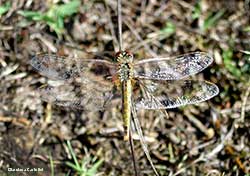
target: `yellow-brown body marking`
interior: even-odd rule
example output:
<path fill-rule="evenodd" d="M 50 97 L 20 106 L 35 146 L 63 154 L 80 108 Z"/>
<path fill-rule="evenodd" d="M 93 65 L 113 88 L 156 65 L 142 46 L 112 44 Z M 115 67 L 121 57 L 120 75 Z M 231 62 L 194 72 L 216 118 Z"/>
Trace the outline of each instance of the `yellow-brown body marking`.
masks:
<path fill-rule="evenodd" d="M 132 54 L 126 51 L 120 51 L 122 52 L 118 52 L 115 59 L 116 59 L 116 62 L 118 62 L 119 68 L 118 74 L 119 80 L 119 84 L 121 89 L 122 95 L 122 116 L 124 124 L 124 128 L 125 132 L 124 140 L 128 140 L 129 138 L 130 123 L 131 119 L 132 93 L 132 86 L 133 70 L 132 66 L 133 58 Z"/>

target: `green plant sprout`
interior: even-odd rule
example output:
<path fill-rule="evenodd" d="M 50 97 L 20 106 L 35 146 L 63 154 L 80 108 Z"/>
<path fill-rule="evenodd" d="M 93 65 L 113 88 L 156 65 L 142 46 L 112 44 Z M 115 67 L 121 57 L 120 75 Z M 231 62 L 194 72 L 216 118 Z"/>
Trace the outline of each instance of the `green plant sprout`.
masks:
<path fill-rule="evenodd" d="M 6 2 L 4 5 L 0 6 L 0 17 L 7 12 L 8 12 L 8 11 L 11 7 L 11 6 L 10 2 Z"/>
<path fill-rule="evenodd" d="M 194 7 L 194 9 L 192 13 L 192 19 L 198 19 L 200 17 L 201 13 L 201 1 L 200 0 L 198 1 L 197 2 Z"/>
<path fill-rule="evenodd" d="M 68 148 L 70 153 L 72 157 L 74 162 L 66 162 L 66 164 L 77 172 L 77 175 L 82 176 L 96 176 L 97 171 L 100 166 L 102 165 L 103 161 L 103 159 L 97 160 L 97 157 L 92 157 L 87 153 L 89 152 L 85 151 L 86 155 L 86 157 L 82 159 L 81 163 L 79 163 L 76 157 L 75 152 L 74 152 L 70 143 L 70 141 L 67 141 L 67 148 Z"/>
<path fill-rule="evenodd" d="M 243 31 L 246 32 L 250 32 L 250 26 L 247 26 L 243 28 Z"/>
<path fill-rule="evenodd" d="M 223 50 L 223 51 L 222 55 L 225 66 L 225 67 L 231 74 L 237 78 L 240 78 L 241 76 L 241 71 L 237 68 L 236 64 L 233 60 L 233 51 L 230 49 L 226 49 L 228 50 Z"/>
<path fill-rule="evenodd" d="M 19 14 L 25 17 L 29 20 L 45 22 L 48 26 L 56 32 L 59 37 L 64 31 L 64 19 L 78 12 L 80 5 L 80 1 L 78 0 L 74 0 L 70 2 L 62 5 L 53 4 L 48 11 L 44 12 L 45 13 L 34 11 L 18 11 Z"/>
<path fill-rule="evenodd" d="M 176 27 L 173 23 L 169 22 L 168 21 L 165 25 L 165 27 L 160 31 L 161 33 L 162 34 L 167 38 L 171 36 L 171 35 L 175 33 L 176 29 Z"/>
<path fill-rule="evenodd" d="M 210 15 L 205 19 L 202 27 L 202 31 L 205 31 L 211 28 L 217 24 L 220 18 L 224 15 L 225 11 L 224 9 L 221 10 L 216 13 L 217 14 L 210 13 Z"/>
<path fill-rule="evenodd" d="M 250 67 L 250 57 L 248 53 L 247 52 L 243 52 L 244 54 L 243 60 L 242 60 L 244 63 L 244 65 L 240 66 L 236 66 L 238 65 L 236 61 L 233 57 L 233 50 L 231 49 L 226 49 L 228 50 L 223 50 L 223 51 L 222 55 L 225 66 L 225 67 L 235 78 L 244 82 L 248 82 L 250 80 L 243 80 L 248 77 L 243 75 L 248 75 L 250 72 L 249 73 Z"/>

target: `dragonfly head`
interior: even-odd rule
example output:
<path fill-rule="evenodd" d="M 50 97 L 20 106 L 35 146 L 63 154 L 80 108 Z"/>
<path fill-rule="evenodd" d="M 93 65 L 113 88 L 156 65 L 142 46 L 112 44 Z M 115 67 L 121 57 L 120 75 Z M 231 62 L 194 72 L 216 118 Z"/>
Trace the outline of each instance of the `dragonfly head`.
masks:
<path fill-rule="evenodd" d="M 124 63 L 129 63 L 133 62 L 133 57 L 132 53 L 131 53 L 127 51 L 120 51 L 116 53 L 115 58 L 115 62 Z"/>

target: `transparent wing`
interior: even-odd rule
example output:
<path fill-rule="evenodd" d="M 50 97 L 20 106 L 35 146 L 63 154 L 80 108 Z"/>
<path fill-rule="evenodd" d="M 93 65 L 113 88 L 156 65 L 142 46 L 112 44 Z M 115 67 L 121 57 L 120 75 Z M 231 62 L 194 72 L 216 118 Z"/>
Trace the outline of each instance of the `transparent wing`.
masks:
<path fill-rule="evenodd" d="M 61 106 L 64 106 L 77 109 L 91 110 L 91 111 L 104 109 L 108 104 L 111 99 L 112 99 L 113 95 L 112 85 L 107 85 L 101 82 L 97 82 L 91 81 L 91 82 L 83 84 L 77 84 L 79 85 L 73 84 L 64 84 L 66 83 L 62 82 L 59 84 L 53 85 L 43 86 L 43 87 L 39 89 L 40 95 L 42 100 Z"/>
<path fill-rule="evenodd" d="M 182 55 L 172 58 L 155 58 L 142 60 L 135 63 L 134 67 L 135 73 L 134 72 L 135 77 L 140 78 L 146 79 L 165 80 L 175 80 L 182 79 L 191 75 L 193 75 L 199 72 L 200 72 L 208 66 L 213 62 L 213 58 L 209 55 L 207 53 L 201 52 L 192 52 L 194 53 L 190 53 Z"/>
<path fill-rule="evenodd" d="M 184 80 L 180 81 L 176 81 L 150 80 L 144 80 L 140 82 L 141 92 L 139 97 L 136 100 L 136 105 L 137 109 L 167 109 L 174 108 L 185 105 L 190 104 L 195 104 L 209 99 L 215 96 L 219 93 L 219 89 L 215 84 L 205 81 Z"/>
<path fill-rule="evenodd" d="M 105 71 L 107 74 L 107 69 L 111 68 L 115 68 L 114 64 L 106 60 L 96 59 L 90 59 L 70 58 L 64 57 L 51 54 L 40 54 L 33 57 L 30 61 L 30 63 L 36 71 L 37 71 L 42 75 L 52 79 L 59 80 L 70 80 L 74 78 L 79 77 L 80 75 L 87 79 L 87 77 L 83 73 L 91 71 L 95 71 L 98 72 Z M 107 76 L 106 75 L 102 73 L 97 73 L 99 74 L 103 74 L 103 76 Z"/>
<path fill-rule="evenodd" d="M 95 60 L 97 59 L 89 60 L 80 59 L 61 57 L 61 56 L 45 54 L 41 54 L 32 58 L 31 64 L 40 74 L 45 76 L 54 80 L 60 80 L 56 82 L 52 82 L 52 84 L 39 89 L 40 94 L 42 100 L 49 102 L 62 106 L 67 106 L 73 108 L 91 110 L 99 109 L 103 109 L 108 102 L 113 96 L 113 85 L 110 79 L 112 74 L 116 72 L 115 67 L 111 62 L 104 60 Z"/>

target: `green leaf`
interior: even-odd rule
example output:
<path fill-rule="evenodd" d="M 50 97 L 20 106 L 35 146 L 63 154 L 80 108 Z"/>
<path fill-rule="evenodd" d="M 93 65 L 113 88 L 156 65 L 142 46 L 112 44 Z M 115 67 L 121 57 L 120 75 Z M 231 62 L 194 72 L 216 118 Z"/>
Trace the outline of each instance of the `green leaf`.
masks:
<path fill-rule="evenodd" d="M 78 172 L 81 172 L 82 171 L 81 168 L 80 168 L 73 163 L 66 161 L 66 165 L 67 165 L 73 169 Z"/>
<path fill-rule="evenodd" d="M 213 15 L 214 14 L 211 14 L 206 18 L 202 27 L 203 32 L 204 31 L 216 25 L 216 24 L 223 15 L 224 15 L 225 11 L 224 9 L 217 12 L 217 13 Z"/>
<path fill-rule="evenodd" d="M 57 20 L 57 27 L 61 29 L 65 28 L 64 27 L 64 19 L 62 17 L 58 17 Z"/>
<path fill-rule="evenodd" d="M 89 155 L 82 159 L 81 166 L 78 162 L 74 152 L 69 141 L 67 141 L 67 147 L 69 150 L 70 154 L 72 157 L 74 161 L 75 162 L 66 162 L 66 165 L 70 167 L 80 175 L 85 176 L 95 176 L 98 169 L 101 165 L 103 162 L 103 160 L 102 159 L 97 161 L 97 159 L 96 157 L 92 157 Z"/>
<path fill-rule="evenodd" d="M 48 21 L 47 24 L 48 26 L 49 24 L 49 27 L 55 31 L 58 36 L 60 36 L 60 35 L 63 31 L 63 29 L 58 27 L 56 22 L 52 21 Z"/>
<path fill-rule="evenodd" d="M 169 22 L 167 22 L 165 28 L 164 27 L 161 31 L 162 34 L 169 36 L 175 33 L 176 29 L 175 25 L 173 23 Z"/>
<path fill-rule="evenodd" d="M 47 23 L 50 27 L 52 29 L 56 32 L 58 36 L 63 33 L 64 29 L 64 18 L 67 16 L 69 16 L 75 13 L 79 10 L 80 5 L 80 1 L 78 0 L 74 0 L 66 4 L 60 5 L 52 5 L 47 12 L 43 13 L 32 11 L 19 11 L 18 13 L 23 16 L 29 19 L 29 20 L 40 21 Z"/>
<path fill-rule="evenodd" d="M 104 160 L 100 160 L 98 161 L 91 167 L 92 168 L 88 170 L 87 175 L 88 176 L 94 176 L 96 173 L 99 167 L 102 165 L 103 161 Z"/>
<path fill-rule="evenodd" d="M 80 168 L 80 166 L 77 159 L 75 154 L 70 143 L 70 141 L 67 141 L 67 145 L 71 155 L 72 156 L 76 166 L 79 168 Z"/>
<path fill-rule="evenodd" d="M 78 12 L 80 6 L 80 2 L 79 0 L 76 0 L 72 1 L 66 4 L 61 5 L 57 7 L 55 13 L 56 11 L 56 15 L 61 17 L 64 18 L 67 16 L 69 16 L 73 15 L 73 14 Z"/>
<path fill-rule="evenodd" d="M 247 26 L 243 28 L 243 31 L 246 32 L 250 32 L 250 26 Z"/>
<path fill-rule="evenodd" d="M 10 2 L 6 2 L 4 5 L 0 6 L 0 16 L 1 16 L 7 12 L 11 7 L 11 6 Z"/>
<path fill-rule="evenodd" d="M 230 49 L 226 50 L 224 50 L 222 55 L 225 66 L 226 69 L 233 75 L 238 78 L 242 77 L 241 76 L 241 71 L 237 68 L 236 63 L 232 60 L 233 58 L 233 51 Z"/>
<path fill-rule="evenodd" d="M 201 13 L 201 1 L 199 0 L 195 5 L 194 9 L 192 13 L 192 19 L 198 19 L 200 17 Z"/>
<path fill-rule="evenodd" d="M 18 11 L 18 15 L 19 14 L 31 20 L 38 21 L 43 20 L 44 16 L 44 14 L 43 16 L 40 12 L 28 11 Z"/>

